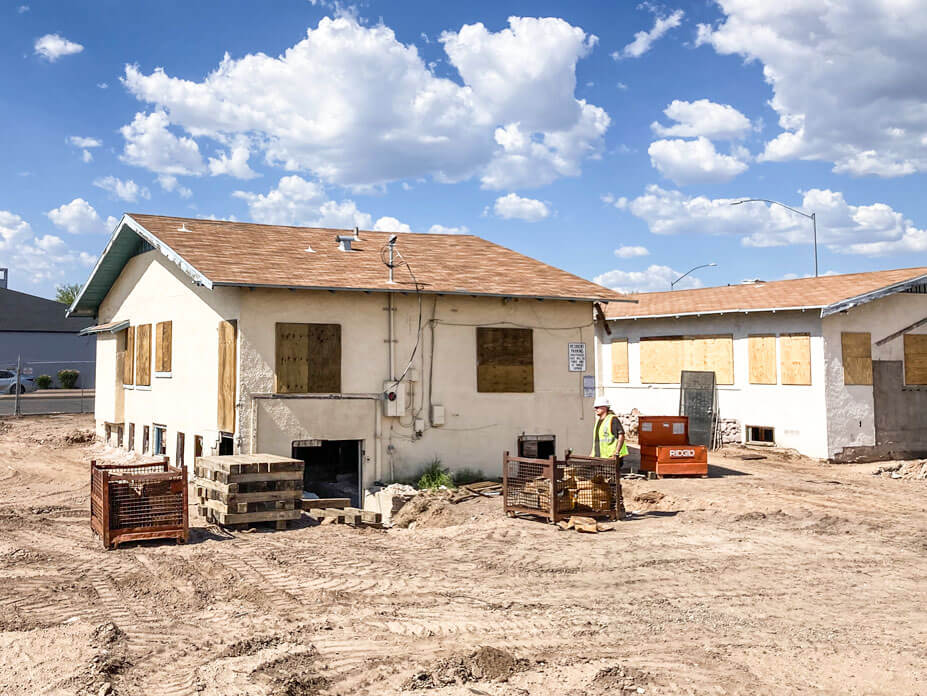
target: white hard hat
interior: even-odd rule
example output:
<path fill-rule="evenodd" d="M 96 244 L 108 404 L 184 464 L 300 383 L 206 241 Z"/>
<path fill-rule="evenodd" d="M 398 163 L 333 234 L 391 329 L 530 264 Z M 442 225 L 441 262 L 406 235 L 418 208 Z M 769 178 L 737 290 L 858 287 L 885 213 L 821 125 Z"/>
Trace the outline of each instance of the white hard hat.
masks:
<path fill-rule="evenodd" d="M 596 408 L 600 407 L 604 407 L 611 408 L 610 400 L 606 397 L 600 396 L 595 399 L 594 406 Z"/>

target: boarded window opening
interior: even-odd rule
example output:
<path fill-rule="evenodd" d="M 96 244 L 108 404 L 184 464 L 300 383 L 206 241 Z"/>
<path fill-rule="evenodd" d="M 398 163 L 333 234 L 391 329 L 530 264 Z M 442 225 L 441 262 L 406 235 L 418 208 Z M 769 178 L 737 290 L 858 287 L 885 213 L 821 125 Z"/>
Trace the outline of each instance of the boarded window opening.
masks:
<path fill-rule="evenodd" d="M 203 456 L 203 437 L 200 435 L 195 435 L 194 440 L 194 461 L 198 458 Z"/>
<path fill-rule="evenodd" d="M 158 373 L 170 373 L 172 369 L 172 321 L 159 322 L 156 326 L 156 346 L 155 371 Z"/>
<path fill-rule="evenodd" d="M 135 426 L 131 422 L 128 426 L 128 440 L 127 449 L 130 451 L 134 451 L 135 447 Z"/>
<path fill-rule="evenodd" d="M 715 372 L 716 384 L 731 386 L 734 382 L 733 351 L 733 335 L 698 335 L 696 336 L 679 336 L 645 337 L 640 339 L 640 366 L 642 383 L 665 384 L 675 384 L 680 382 L 680 375 L 683 370 Z"/>
<path fill-rule="evenodd" d="M 810 334 L 805 333 L 797 334 L 781 334 L 779 338 L 781 381 L 783 385 L 811 385 L 811 367 Z"/>
<path fill-rule="evenodd" d="M 776 335 L 749 335 L 748 340 L 749 364 L 749 380 L 751 384 L 769 384 L 773 385 L 777 383 L 776 352 Z"/>
<path fill-rule="evenodd" d="M 150 386 L 151 382 L 151 324 L 137 326 L 135 339 L 136 345 L 136 359 L 135 384 L 138 386 Z"/>
<path fill-rule="evenodd" d="M 184 464 L 185 442 L 185 436 L 183 432 L 178 432 L 176 435 L 175 462 L 175 466 L 180 466 Z"/>
<path fill-rule="evenodd" d="M 277 323 L 276 328 L 276 380 L 275 389 L 277 393 L 341 393 L 341 325 L 332 324 Z"/>
<path fill-rule="evenodd" d="M 746 426 L 746 439 L 749 444 L 766 444 L 771 445 L 775 444 L 774 428 L 766 426 Z"/>
<path fill-rule="evenodd" d="M 146 424 L 143 428 L 143 432 L 142 447 L 141 451 L 143 454 L 147 454 L 149 450 L 150 432 L 150 427 Z"/>
<path fill-rule="evenodd" d="M 613 383 L 629 383 L 628 338 L 613 338 L 611 344 L 611 377 Z"/>
<path fill-rule="evenodd" d="M 843 366 L 844 370 L 844 384 L 849 385 L 873 385 L 873 379 L 871 349 L 871 334 L 867 332 L 842 332 L 841 337 Z"/>
<path fill-rule="evenodd" d="M 477 327 L 477 391 L 489 393 L 530 393 L 534 391 L 533 348 L 533 333 L 532 329 Z"/>
<path fill-rule="evenodd" d="M 124 385 L 134 385 L 135 381 L 134 377 L 135 355 L 135 327 L 128 327 L 125 331 L 125 343 L 122 381 Z"/>
<path fill-rule="evenodd" d="M 904 373 L 906 385 L 927 385 L 927 334 L 904 334 Z"/>
<path fill-rule="evenodd" d="M 235 429 L 237 378 L 237 321 L 223 321 L 219 322 L 218 333 L 218 380 L 217 417 L 218 429 L 231 432 Z"/>

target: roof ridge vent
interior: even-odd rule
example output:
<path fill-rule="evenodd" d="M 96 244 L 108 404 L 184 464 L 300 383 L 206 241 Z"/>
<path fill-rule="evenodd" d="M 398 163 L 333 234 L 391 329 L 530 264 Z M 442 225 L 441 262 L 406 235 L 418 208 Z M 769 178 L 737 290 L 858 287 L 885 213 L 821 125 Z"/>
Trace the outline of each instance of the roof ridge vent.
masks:
<path fill-rule="evenodd" d="M 351 243 L 355 239 L 353 235 L 336 235 L 335 240 L 338 244 L 339 251 L 352 251 Z"/>

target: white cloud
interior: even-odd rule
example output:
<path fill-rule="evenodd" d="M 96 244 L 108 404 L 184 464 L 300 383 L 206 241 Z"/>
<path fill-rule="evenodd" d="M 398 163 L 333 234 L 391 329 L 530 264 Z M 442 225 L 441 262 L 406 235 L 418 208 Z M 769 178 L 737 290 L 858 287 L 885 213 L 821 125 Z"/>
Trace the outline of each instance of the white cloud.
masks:
<path fill-rule="evenodd" d="M 226 174 L 239 179 L 247 180 L 260 176 L 247 165 L 250 154 L 247 144 L 240 142 L 231 148 L 231 155 L 221 152 L 219 158 L 210 158 L 208 163 L 210 174 L 214 176 Z"/>
<path fill-rule="evenodd" d="M 17 9 L 18 14 L 23 14 L 29 11 L 31 8 L 27 5 L 20 5 Z"/>
<path fill-rule="evenodd" d="M 508 28 L 492 33 L 481 24 L 465 25 L 457 32 L 444 32 L 439 38 L 462 83 L 436 76 L 419 55 L 415 46 L 402 44 L 388 26 L 363 26 L 350 15 L 322 19 L 303 39 L 276 58 L 258 52 L 234 60 L 227 54 L 215 70 L 199 82 L 172 77 L 160 68 L 146 75 L 136 66 L 126 66 L 123 84 L 140 100 L 154 104 L 165 129 L 169 122 L 186 130 L 192 138 L 208 137 L 226 146 L 238 137 L 248 137 L 269 164 L 312 173 L 323 182 L 354 186 L 427 176 L 448 182 L 481 175 L 485 188 L 546 184 L 557 177 L 578 175 L 582 160 L 599 154 L 609 120 L 603 109 L 574 98 L 576 63 L 594 46 L 595 38 L 557 18 L 510 18 Z M 514 129 L 519 142 L 500 142 L 499 131 Z M 151 158 L 139 156 L 133 162 L 150 168 Z"/>
<path fill-rule="evenodd" d="M 710 44 L 720 54 L 736 54 L 763 63 L 763 75 L 774 91 L 769 105 L 778 113 L 782 132 L 767 144 L 760 160 L 772 161 L 802 159 L 832 162 L 836 173 L 890 177 L 927 171 L 927 108 L 927 81 L 923 78 L 927 57 L 927 16 L 922 3 L 875 0 L 766 2 L 762 0 L 717 0 L 727 18 L 718 26 L 699 25 L 697 43 Z"/>
<path fill-rule="evenodd" d="M 192 138 L 176 136 L 168 130 L 169 119 L 163 110 L 157 110 L 149 114 L 136 113 L 132 123 L 122 127 L 120 131 L 125 139 L 124 151 L 120 158 L 125 162 L 132 165 L 144 167 L 159 174 L 180 175 L 197 175 L 205 171 L 198 145 Z"/>
<path fill-rule="evenodd" d="M 28 222 L 18 215 L 9 211 L 0 210 L 0 257 L 10 269 L 12 285 L 19 287 L 19 280 L 29 281 L 33 291 L 42 290 L 50 292 L 54 282 L 64 281 L 80 267 L 91 267 L 96 259 L 92 255 L 72 249 L 59 237 L 52 235 L 36 236 Z"/>
<path fill-rule="evenodd" d="M 677 10 L 666 17 L 657 16 L 650 31 L 640 31 L 636 33 L 632 42 L 628 44 L 620 51 L 616 51 L 611 54 L 613 59 L 618 60 L 625 58 L 637 58 L 648 52 L 654 43 L 671 29 L 678 27 L 681 23 L 684 14 L 684 10 Z"/>
<path fill-rule="evenodd" d="M 192 190 L 179 184 L 177 177 L 169 174 L 160 174 L 157 178 L 158 182 L 162 189 L 168 192 L 172 192 L 176 191 L 182 198 L 186 199 L 192 197 Z"/>
<path fill-rule="evenodd" d="M 232 195 L 247 202 L 251 218 L 256 222 L 269 224 L 350 229 L 356 226 L 363 229 L 379 229 L 406 232 L 410 231 L 409 226 L 392 217 L 381 217 L 374 223 L 371 215 L 360 211 L 353 200 L 334 201 L 329 199 L 321 183 L 308 181 L 297 175 L 280 178 L 277 187 L 264 194 L 236 190 Z"/>
<path fill-rule="evenodd" d="M 732 106 L 715 103 L 704 98 L 693 102 L 673 100 L 664 111 L 665 115 L 678 123 L 670 126 L 665 126 L 656 121 L 651 124 L 651 129 L 658 137 L 692 137 L 703 136 L 710 139 L 733 140 L 743 138 L 753 128 L 750 120 L 743 114 Z"/>
<path fill-rule="evenodd" d="M 763 247 L 812 244 L 811 221 L 779 206 L 760 203 L 730 204 L 741 199 L 694 197 L 650 185 L 643 195 L 631 201 L 628 207 L 631 213 L 646 222 L 653 234 L 724 235 L 739 237 L 744 247 Z M 816 214 L 818 241 L 832 252 L 869 255 L 885 255 L 899 253 L 922 253 L 927 250 L 927 230 L 916 227 L 910 219 L 883 203 L 856 206 L 847 203 L 842 193 L 828 190 L 812 189 L 804 193 L 802 201 L 794 207 Z"/>
<path fill-rule="evenodd" d="M 130 202 L 136 202 L 139 198 L 150 199 L 150 191 L 145 187 L 141 187 L 132 180 L 128 180 L 124 181 L 114 176 L 105 176 L 107 177 L 98 178 L 93 181 L 93 185 L 104 190 L 109 192 L 122 200 Z"/>
<path fill-rule="evenodd" d="M 610 193 L 601 196 L 601 200 L 608 205 L 610 205 L 620 210 L 626 209 L 628 204 L 628 200 L 625 196 L 616 197 Z"/>
<path fill-rule="evenodd" d="M 91 137 L 69 136 L 66 140 L 67 143 L 79 148 L 96 148 L 102 146 L 102 141 L 96 138 Z"/>
<path fill-rule="evenodd" d="M 118 222 L 115 217 L 109 216 L 104 222 L 96 211 L 88 202 L 81 198 L 76 198 L 69 203 L 62 205 L 45 213 L 53 224 L 71 234 L 110 234 Z"/>
<path fill-rule="evenodd" d="M 35 40 L 34 49 L 35 54 L 53 63 L 61 57 L 78 53 L 84 50 L 83 46 L 77 43 L 71 41 L 57 34 L 47 34 Z"/>
<path fill-rule="evenodd" d="M 109 87 L 108 83 L 104 82 L 99 82 L 101 83 L 97 83 L 97 87 L 104 90 L 108 88 Z"/>
<path fill-rule="evenodd" d="M 534 199 L 521 197 L 514 193 L 510 193 L 495 200 L 493 207 L 493 211 L 496 216 L 506 219 L 519 219 L 529 222 L 535 222 L 547 218 L 550 214 L 550 210 L 544 202 Z"/>
<path fill-rule="evenodd" d="M 93 161 L 93 155 L 89 150 L 85 149 L 82 152 L 82 159 L 84 163 L 89 163 Z"/>
<path fill-rule="evenodd" d="M 625 259 L 646 256 L 650 254 L 649 250 L 643 246 L 621 246 L 615 250 L 614 253 L 616 257 Z"/>
<path fill-rule="evenodd" d="M 682 272 L 674 270 L 670 266 L 653 264 L 644 271 L 627 271 L 615 270 L 609 271 L 594 278 L 594 282 L 622 293 L 630 293 L 668 291 L 672 282 L 681 276 Z M 680 281 L 674 288 L 678 290 L 702 287 L 702 282 L 697 278 L 690 275 Z"/>
<path fill-rule="evenodd" d="M 617 86 L 617 88 L 623 91 L 628 89 L 628 85 L 623 82 L 619 81 L 616 86 Z"/>
<path fill-rule="evenodd" d="M 469 228 L 463 225 L 456 227 L 449 227 L 438 224 L 434 224 L 429 228 L 428 232 L 434 234 L 470 234 Z"/>
<path fill-rule="evenodd" d="M 716 151 L 711 141 L 704 137 L 700 137 L 694 140 L 659 140 L 652 143 L 648 149 L 652 164 L 665 177 L 680 185 L 699 183 L 725 182 L 742 173 L 748 169 L 748 164 L 737 156 L 724 155 Z"/>

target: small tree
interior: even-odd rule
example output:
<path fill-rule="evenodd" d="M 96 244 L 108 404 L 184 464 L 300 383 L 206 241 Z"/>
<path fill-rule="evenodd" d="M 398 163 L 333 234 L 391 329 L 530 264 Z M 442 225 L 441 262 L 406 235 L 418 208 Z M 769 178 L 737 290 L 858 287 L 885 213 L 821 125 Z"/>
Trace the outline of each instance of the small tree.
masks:
<path fill-rule="evenodd" d="M 81 284 L 65 284 L 56 286 L 56 301 L 63 304 L 71 305 L 76 297 L 81 288 Z"/>
<path fill-rule="evenodd" d="M 58 371 L 57 376 L 60 383 L 64 389 L 73 389 L 77 382 L 80 373 L 76 370 L 63 369 L 63 370 Z"/>
<path fill-rule="evenodd" d="M 36 385 L 39 389 L 49 389 L 52 383 L 52 377 L 48 375 L 44 374 L 38 376 L 35 381 Z"/>

